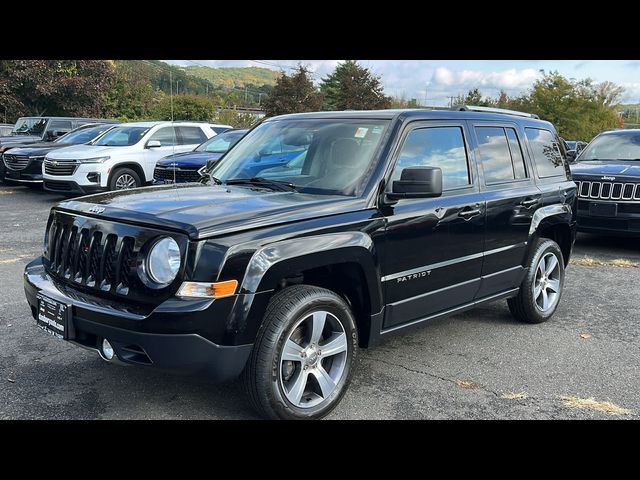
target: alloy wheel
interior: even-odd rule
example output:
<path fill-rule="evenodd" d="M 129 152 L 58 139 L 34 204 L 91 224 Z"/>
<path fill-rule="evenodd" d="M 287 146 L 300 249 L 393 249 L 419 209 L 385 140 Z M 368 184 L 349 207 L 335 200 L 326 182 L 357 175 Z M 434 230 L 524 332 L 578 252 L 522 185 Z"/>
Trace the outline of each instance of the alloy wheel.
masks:
<path fill-rule="evenodd" d="M 533 295 L 536 306 L 539 310 L 545 313 L 553 309 L 558 301 L 560 293 L 560 270 L 559 261 L 556 255 L 551 251 L 542 256 L 536 268 L 536 273 L 533 285 Z"/>
<path fill-rule="evenodd" d="M 125 189 L 129 189 L 137 187 L 136 180 L 129 174 L 126 173 L 121 175 L 116 179 L 115 186 L 116 190 Z"/>

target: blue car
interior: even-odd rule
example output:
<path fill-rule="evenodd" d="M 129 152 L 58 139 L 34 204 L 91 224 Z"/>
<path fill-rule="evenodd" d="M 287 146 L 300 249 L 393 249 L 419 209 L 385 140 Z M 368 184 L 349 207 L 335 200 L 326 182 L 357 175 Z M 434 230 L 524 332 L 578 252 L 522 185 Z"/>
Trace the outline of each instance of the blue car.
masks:
<path fill-rule="evenodd" d="M 209 163 L 210 167 L 213 164 L 247 132 L 247 129 L 230 129 L 211 138 L 197 147 L 193 151 L 174 154 L 164 157 L 157 162 L 154 171 L 153 184 L 197 182 L 201 177 L 200 170 Z"/>

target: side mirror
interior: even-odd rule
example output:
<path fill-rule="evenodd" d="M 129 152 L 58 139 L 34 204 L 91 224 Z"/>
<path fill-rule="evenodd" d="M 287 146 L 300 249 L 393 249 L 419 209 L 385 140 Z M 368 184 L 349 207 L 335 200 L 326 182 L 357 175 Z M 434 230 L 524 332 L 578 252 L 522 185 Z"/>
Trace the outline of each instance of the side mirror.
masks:
<path fill-rule="evenodd" d="M 392 191 L 386 195 L 391 199 L 412 198 L 425 198 L 438 197 L 442 195 L 442 170 L 438 167 L 408 167 L 403 170 L 401 174 L 401 179 L 393 182 L 392 187 Z"/>
<path fill-rule="evenodd" d="M 147 142 L 146 147 L 147 148 L 157 148 L 162 146 L 160 141 L 155 140 L 151 140 Z"/>
<path fill-rule="evenodd" d="M 576 158 L 578 153 L 577 150 L 568 150 L 566 153 L 567 161 L 570 162 L 574 162 Z"/>

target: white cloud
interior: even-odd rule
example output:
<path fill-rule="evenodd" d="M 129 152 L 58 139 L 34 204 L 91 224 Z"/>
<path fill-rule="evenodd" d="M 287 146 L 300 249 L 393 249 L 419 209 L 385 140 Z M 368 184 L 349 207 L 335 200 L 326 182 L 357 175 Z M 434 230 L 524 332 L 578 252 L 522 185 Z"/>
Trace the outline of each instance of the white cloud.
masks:
<path fill-rule="evenodd" d="M 475 70 L 462 70 L 460 71 L 452 70 L 446 67 L 437 67 L 433 75 L 432 81 L 435 85 L 445 87 L 456 87 L 460 89 L 486 88 L 512 90 L 520 90 L 528 88 L 538 78 L 539 74 L 536 70 L 531 68 L 519 70 L 515 69 L 510 69 L 502 71 L 486 72 Z"/>

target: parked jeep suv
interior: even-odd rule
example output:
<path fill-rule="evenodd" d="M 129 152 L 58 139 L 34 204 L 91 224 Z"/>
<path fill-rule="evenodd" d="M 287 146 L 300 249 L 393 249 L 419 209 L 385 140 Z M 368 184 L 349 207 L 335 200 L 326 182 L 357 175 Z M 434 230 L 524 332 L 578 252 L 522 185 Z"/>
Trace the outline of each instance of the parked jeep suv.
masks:
<path fill-rule="evenodd" d="M 582 152 L 575 163 L 571 165 L 572 176 L 578 187 L 578 230 L 591 233 L 623 236 L 630 235 L 635 236 L 640 235 L 640 129 L 606 131 L 597 136 Z"/>
<path fill-rule="evenodd" d="M 61 203 L 52 208 L 46 230 L 43 255 L 27 265 L 24 275 L 25 294 L 37 324 L 57 337 L 94 350 L 107 360 L 184 372 L 201 372 L 220 382 L 241 375 L 251 402 L 260 413 L 270 418 L 320 418 L 332 410 L 343 396 L 354 373 L 359 348 L 372 346 L 388 335 L 489 302 L 506 299 L 512 315 L 523 322 L 538 323 L 548 320 L 558 308 L 575 235 L 576 187 L 558 147 L 558 138 L 551 123 L 516 113 L 465 111 L 384 110 L 293 114 L 267 119 L 247 133 L 211 171 L 209 183 L 157 186 L 85 197 Z M 306 149 L 303 163 L 265 177 L 255 172 L 255 156 L 273 142 Z"/>

